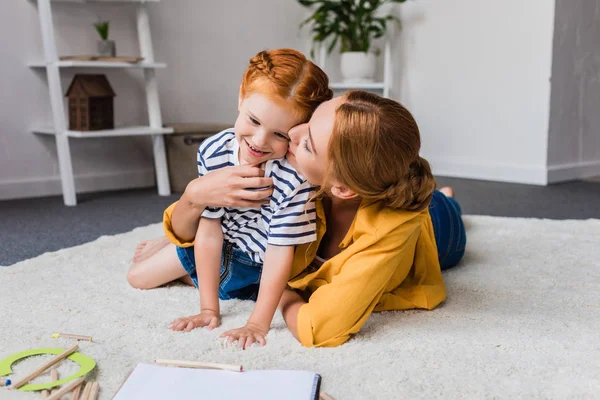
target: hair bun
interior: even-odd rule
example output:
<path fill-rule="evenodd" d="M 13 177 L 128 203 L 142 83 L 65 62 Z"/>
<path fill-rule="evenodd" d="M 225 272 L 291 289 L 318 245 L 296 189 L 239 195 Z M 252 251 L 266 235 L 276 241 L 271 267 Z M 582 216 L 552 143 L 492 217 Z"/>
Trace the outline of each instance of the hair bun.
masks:
<path fill-rule="evenodd" d="M 411 163 L 405 176 L 400 182 L 389 185 L 382 193 L 380 198 L 388 206 L 394 208 L 415 211 L 422 209 L 423 204 L 428 204 L 435 188 L 435 181 L 430 171 L 429 163 L 424 159 L 420 157 Z"/>
<path fill-rule="evenodd" d="M 273 71 L 274 66 L 270 56 L 268 52 L 263 50 L 255 55 L 255 56 L 251 58 L 250 62 L 250 66 L 268 75 Z"/>

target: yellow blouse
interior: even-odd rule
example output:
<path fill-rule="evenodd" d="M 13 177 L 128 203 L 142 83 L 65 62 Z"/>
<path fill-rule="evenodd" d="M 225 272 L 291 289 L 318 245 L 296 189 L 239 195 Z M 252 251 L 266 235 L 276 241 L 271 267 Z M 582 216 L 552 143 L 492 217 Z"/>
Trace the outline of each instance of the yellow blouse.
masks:
<path fill-rule="evenodd" d="M 402 310 L 418 308 L 431 310 L 446 299 L 446 291 L 439 264 L 433 228 L 428 209 L 418 212 L 399 211 L 386 208 L 379 203 L 361 205 L 348 232 L 340 245 L 341 253 L 324 262 L 317 270 L 310 265 L 326 229 L 325 214 L 321 203 L 317 200 L 317 242 L 297 246 L 289 286 L 310 293 L 309 302 L 300 308 L 297 324 L 300 341 L 306 347 L 316 346 L 333 347 L 343 344 L 353 334 L 357 333 L 373 311 Z M 174 204 L 165 210 L 163 221 L 166 235 L 171 242 L 181 247 L 193 246 L 193 242 L 182 242 L 173 233 L 170 222 Z"/>

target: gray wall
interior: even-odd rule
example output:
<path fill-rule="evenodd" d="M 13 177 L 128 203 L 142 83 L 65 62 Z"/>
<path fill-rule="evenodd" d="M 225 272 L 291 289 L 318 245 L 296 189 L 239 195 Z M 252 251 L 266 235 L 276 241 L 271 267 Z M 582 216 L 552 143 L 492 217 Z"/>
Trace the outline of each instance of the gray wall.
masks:
<path fill-rule="evenodd" d="M 550 172 L 556 178 L 567 178 L 600 168 L 600 114 L 596 112 L 600 104 L 598 30 L 598 0 L 510 0 L 485 4 L 479 0 L 421 0 L 403 5 L 404 28 L 394 45 L 394 84 L 392 96 L 406 104 L 418 119 L 423 135 L 423 152 L 439 175 L 543 184 Z M 218 1 L 170 0 L 150 5 L 156 59 L 169 65 L 158 73 L 164 122 L 208 122 L 233 123 L 236 116 L 237 93 L 242 73 L 250 57 L 260 49 L 286 46 L 308 52 L 310 45 L 305 33 L 301 36 L 296 28 L 307 12 L 294 0 L 222 0 Z M 0 47 L 0 159 L 0 199 L 61 193 L 54 138 L 31 134 L 31 126 L 51 123 L 45 74 L 26 67 L 29 61 L 41 58 L 42 50 L 35 1 L 16 0 L 3 3 L 0 15 L 0 34 L 4 39 Z M 153 185 L 153 164 L 148 138 L 71 140 L 78 191 Z M 66 4 L 53 1 L 59 54 L 86 54 L 94 51 L 96 36 L 91 24 L 101 17 L 112 21 L 111 32 L 121 55 L 138 55 L 133 5 Z M 121 125 L 147 123 L 140 71 L 104 71 L 116 91 L 115 119 Z M 67 87 L 73 72 L 63 72 L 63 91 Z M 552 88 L 548 81 L 552 71 Z"/>
<path fill-rule="evenodd" d="M 560 176 L 575 175 L 583 177 L 600 173 L 600 4 L 600 0 L 556 0 L 554 43 L 551 94 L 551 106 L 548 145 L 548 163 L 550 180 L 560 180 Z"/>
<path fill-rule="evenodd" d="M 225 0 L 214 2 L 199 2 L 195 0 L 171 0 L 150 5 L 152 30 L 156 60 L 167 62 L 168 68 L 158 72 L 164 122 L 234 122 L 236 117 L 237 93 L 242 73 L 250 57 L 260 49 L 288 46 L 304 51 L 309 50 L 298 34 L 297 27 L 305 13 L 295 1 L 263 0 L 256 2 Z M 43 54 L 35 1 L 17 0 L 4 3 L 0 15 L 0 36 L 4 38 L 1 45 L 0 71 L 0 199 L 60 194 L 58 167 L 54 138 L 31 134 L 32 126 L 51 124 L 51 114 L 45 74 L 43 70 L 32 70 L 26 66 L 29 61 L 42 59 Z M 150 186 L 154 184 L 152 154 L 148 138 L 70 140 L 78 191 Z M 117 41 L 118 55 L 139 55 L 135 26 L 135 10 L 132 5 L 66 4 L 53 1 L 55 27 L 59 55 L 94 53 L 96 34 L 91 24 L 100 18 L 111 20 L 110 36 Z M 115 102 L 115 121 L 117 125 L 147 124 L 141 71 L 104 70 L 83 72 L 106 73 L 117 95 Z M 73 75 L 73 70 L 62 73 L 64 93 Z"/>

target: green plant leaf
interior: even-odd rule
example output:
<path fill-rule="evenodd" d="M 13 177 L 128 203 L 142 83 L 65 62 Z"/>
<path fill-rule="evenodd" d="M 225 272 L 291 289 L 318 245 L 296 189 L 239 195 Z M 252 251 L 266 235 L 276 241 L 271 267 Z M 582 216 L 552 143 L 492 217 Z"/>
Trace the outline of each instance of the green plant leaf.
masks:
<path fill-rule="evenodd" d="M 104 40 L 108 40 L 109 26 L 109 21 L 102 21 L 97 23 L 93 24 L 101 39 Z"/>
<path fill-rule="evenodd" d="M 314 55 L 315 44 L 328 42 L 327 52 L 331 53 L 338 43 L 341 51 L 370 51 L 371 41 L 385 35 L 388 28 L 387 21 L 394 20 L 399 24 L 399 19 L 391 15 L 380 17 L 374 17 L 375 12 L 385 3 L 403 3 L 407 0 L 297 0 L 301 5 L 313 10 L 312 14 L 300 23 L 300 29 L 309 26 L 312 36 L 313 44 L 310 55 Z"/>
<path fill-rule="evenodd" d="M 335 36 L 334 40 L 332 41 L 328 47 L 327 51 L 330 55 L 331 53 L 337 44 L 338 42 L 339 36 Z"/>

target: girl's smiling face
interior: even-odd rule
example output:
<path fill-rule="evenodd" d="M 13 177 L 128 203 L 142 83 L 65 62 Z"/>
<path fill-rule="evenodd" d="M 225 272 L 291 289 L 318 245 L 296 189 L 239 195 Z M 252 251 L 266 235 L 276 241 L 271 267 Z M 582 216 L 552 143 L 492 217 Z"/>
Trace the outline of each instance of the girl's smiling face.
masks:
<path fill-rule="evenodd" d="M 289 139 L 288 132 L 293 126 L 299 123 L 298 116 L 282 103 L 278 103 L 259 93 L 253 93 L 239 101 L 239 114 L 235 124 L 235 131 L 239 146 L 239 160 L 241 165 L 257 165 L 271 159 L 283 158 L 288 151 Z"/>

